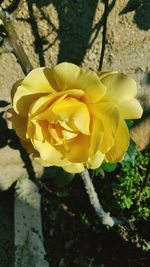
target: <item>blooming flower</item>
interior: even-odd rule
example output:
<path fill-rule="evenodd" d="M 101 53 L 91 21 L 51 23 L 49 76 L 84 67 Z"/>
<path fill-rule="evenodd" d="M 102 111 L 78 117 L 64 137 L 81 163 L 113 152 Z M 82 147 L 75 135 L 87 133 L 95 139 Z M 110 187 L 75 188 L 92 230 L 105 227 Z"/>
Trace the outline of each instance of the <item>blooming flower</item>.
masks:
<path fill-rule="evenodd" d="M 26 76 L 24 80 L 18 81 L 14 86 L 12 91 L 13 107 L 13 113 L 12 124 L 23 145 L 29 153 L 33 153 L 35 157 L 39 158 L 43 166 L 60 166 L 69 172 L 82 172 L 85 167 L 93 169 L 99 167 L 103 161 L 112 162 L 121 161 L 128 147 L 129 141 L 129 134 L 125 120 L 140 118 L 142 114 L 142 109 L 139 103 L 135 98 L 137 91 L 135 81 L 126 75 L 115 72 L 101 72 L 97 74 L 93 71 L 84 69 L 70 63 L 62 63 L 51 69 L 47 67 L 34 69 Z"/>

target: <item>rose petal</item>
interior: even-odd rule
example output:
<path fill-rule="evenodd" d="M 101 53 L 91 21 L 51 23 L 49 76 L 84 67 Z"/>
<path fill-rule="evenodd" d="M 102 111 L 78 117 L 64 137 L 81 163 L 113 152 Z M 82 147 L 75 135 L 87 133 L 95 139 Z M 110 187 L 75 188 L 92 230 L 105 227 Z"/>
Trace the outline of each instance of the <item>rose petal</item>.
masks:
<path fill-rule="evenodd" d="M 102 123 L 100 119 L 99 119 L 95 116 L 91 116 L 91 132 L 90 149 L 90 156 L 94 155 L 99 149 L 100 147 L 100 143 L 101 145 L 104 135 L 104 128 Z"/>
<path fill-rule="evenodd" d="M 74 138 L 73 140 L 69 140 L 66 144 L 66 147 L 64 144 L 64 147 L 66 151 L 65 157 L 71 162 L 76 163 L 83 163 L 87 161 L 89 157 L 89 153 L 90 137 L 82 134 L 79 134 L 78 137 Z"/>
<path fill-rule="evenodd" d="M 22 82 L 22 86 L 26 88 L 29 92 L 36 93 L 52 93 L 56 92 L 57 88 L 55 81 L 53 78 L 53 73 L 52 69 L 51 69 L 47 67 L 40 67 L 42 68 L 37 68 L 32 70 L 25 78 Z"/>
<path fill-rule="evenodd" d="M 101 102 L 103 103 L 98 103 L 90 106 L 90 109 L 93 114 L 94 115 L 100 120 L 104 128 L 103 140 L 101 141 L 100 150 L 103 153 L 105 153 L 110 149 L 114 142 L 114 138 L 117 130 L 120 119 L 120 115 L 118 110 L 115 104 L 111 102 Z"/>
<path fill-rule="evenodd" d="M 133 99 L 129 100 L 125 102 L 120 103 L 119 107 L 120 111 L 121 114 L 123 119 L 136 119 L 141 118 L 143 111 L 143 110 L 138 100 L 136 99 Z"/>
<path fill-rule="evenodd" d="M 63 157 L 63 155 L 51 145 L 49 141 L 45 140 L 44 142 L 39 140 L 34 139 L 33 142 L 35 149 L 39 152 L 40 156 L 43 166 L 64 166 L 68 164 L 69 163 L 67 159 Z"/>
<path fill-rule="evenodd" d="M 16 112 L 22 114 L 22 116 L 26 116 L 26 115 L 31 104 L 36 99 L 41 95 L 43 94 L 56 92 L 55 88 L 56 86 L 54 79 L 53 80 L 52 70 L 48 68 L 38 68 L 33 70 L 26 76 L 24 80 L 15 84 L 12 90 L 12 95 L 14 95 L 13 100 L 13 105 Z M 47 76 L 45 74 L 46 72 Z"/>
<path fill-rule="evenodd" d="M 64 96 L 71 96 L 75 98 L 76 99 L 80 99 L 84 94 L 85 93 L 81 90 L 73 89 L 75 90 L 68 90 L 64 92 L 59 92 L 51 94 L 46 95 L 41 97 L 34 102 L 33 103 L 30 110 L 30 114 L 35 115 L 42 112 L 47 108 L 55 101 L 61 97 Z"/>
<path fill-rule="evenodd" d="M 85 93 L 89 102 L 96 102 L 100 100 L 103 96 L 105 93 L 106 89 L 104 85 L 101 82 L 96 73 L 90 70 L 86 70 L 79 67 L 73 64 L 69 63 L 62 63 L 58 65 L 53 69 L 53 74 L 57 84 L 57 86 L 59 89 L 59 91 L 62 91 L 70 89 L 82 89 Z"/>
<path fill-rule="evenodd" d="M 54 114 L 59 117 L 57 118 L 60 119 L 68 123 L 68 124 L 71 128 L 75 126 L 75 130 L 79 130 L 80 132 L 84 134 L 89 135 L 90 116 L 89 113 L 87 106 L 83 103 L 73 98 L 69 97 L 65 98 L 53 105 L 52 110 L 53 114 Z"/>
<path fill-rule="evenodd" d="M 92 169 L 98 168 L 102 163 L 105 157 L 105 155 L 99 151 L 97 151 L 94 155 L 89 158 L 87 163 L 86 164 L 87 168 Z"/>
<path fill-rule="evenodd" d="M 85 169 L 83 164 L 81 163 L 75 163 L 65 166 L 63 166 L 63 168 L 66 172 L 75 173 L 81 173 L 81 172 L 85 170 L 83 169 Z"/>
<path fill-rule="evenodd" d="M 107 90 L 105 95 L 103 99 L 103 101 L 110 101 L 115 103 L 119 106 L 118 107 L 123 119 L 132 118 L 132 119 L 139 118 L 141 117 L 142 113 L 142 109 L 138 101 L 134 99 L 132 99 L 136 96 L 137 92 L 137 86 L 135 81 L 130 77 L 124 74 L 120 73 L 111 73 L 105 77 L 101 79 L 102 83 L 107 87 Z"/>
<path fill-rule="evenodd" d="M 120 120 L 120 122 L 116 133 L 113 147 L 106 153 L 106 159 L 110 162 L 116 162 L 122 160 L 123 157 L 128 148 L 129 144 L 129 138 L 130 140 L 128 128 L 124 120 Z"/>

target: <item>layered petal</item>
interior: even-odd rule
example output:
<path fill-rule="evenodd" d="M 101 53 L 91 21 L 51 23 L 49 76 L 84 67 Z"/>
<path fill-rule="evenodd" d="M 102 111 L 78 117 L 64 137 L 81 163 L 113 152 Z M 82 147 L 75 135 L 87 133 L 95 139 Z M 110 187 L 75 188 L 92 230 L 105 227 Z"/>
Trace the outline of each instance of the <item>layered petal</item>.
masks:
<path fill-rule="evenodd" d="M 32 70 L 25 78 L 22 82 L 21 85 L 27 89 L 30 93 L 52 93 L 56 92 L 57 88 L 57 86 L 53 77 L 53 70 L 47 67 L 40 67 L 42 68 L 37 68 Z"/>
<path fill-rule="evenodd" d="M 90 169 L 95 169 L 99 167 L 102 163 L 105 157 L 105 154 L 104 154 L 99 151 L 96 152 L 96 153 L 89 158 L 86 164 L 86 167 Z"/>
<path fill-rule="evenodd" d="M 84 134 L 79 134 L 77 137 L 70 141 L 69 141 L 63 146 L 65 150 L 65 156 L 70 162 L 77 163 L 83 163 L 87 161 L 89 157 L 89 152 L 90 140 L 90 136 L 82 135 Z"/>
<path fill-rule="evenodd" d="M 81 90 L 73 89 L 75 90 L 68 90 L 64 92 L 61 92 L 49 94 L 45 96 L 43 96 L 38 99 L 34 102 L 33 103 L 31 107 L 29 112 L 30 114 L 35 116 L 36 115 L 39 113 L 40 113 L 47 109 L 51 104 L 55 102 L 55 101 L 63 96 L 65 97 L 68 96 L 74 97 L 76 99 L 80 99 L 84 94 L 85 93 Z"/>
<path fill-rule="evenodd" d="M 103 101 L 110 101 L 116 103 L 118 107 L 123 119 L 131 118 L 133 119 L 140 118 L 142 113 L 142 109 L 138 101 L 134 99 L 137 93 L 137 88 L 136 83 L 133 79 L 126 75 L 121 73 L 110 73 L 110 76 L 109 74 L 105 76 L 101 79 L 102 83 L 107 87 L 107 90 L 105 95 L 103 99 Z M 131 104 L 133 104 L 132 108 Z"/>
<path fill-rule="evenodd" d="M 124 155 L 128 148 L 129 144 L 129 140 L 130 138 L 128 128 L 124 120 L 120 120 L 120 121 L 115 137 L 114 141 L 114 145 L 112 147 L 106 154 L 106 160 L 110 162 L 116 162 L 122 160 Z"/>
<path fill-rule="evenodd" d="M 61 91 L 62 91 L 70 89 L 81 89 L 85 92 L 86 98 L 89 102 L 96 102 L 100 100 L 103 96 L 105 94 L 106 90 L 105 86 L 102 84 L 96 73 L 90 70 L 86 70 L 79 67 L 73 64 L 69 63 L 62 63 L 58 65 L 53 69 L 53 74 L 56 82 L 60 92 Z"/>
<path fill-rule="evenodd" d="M 91 116 L 91 125 L 90 146 L 89 150 L 90 156 L 91 157 L 96 154 L 96 153 L 100 148 L 100 144 L 101 146 L 104 136 L 104 127 L 100 119 L 99 119 L 95 116 Z"/>
<path fill-rule="evenodd" d="M 102 153 L 106 153 L 112 146 L 114 142 L 114 138 L 119 124 L 120 118 L 119 110 L 118 109 L 114 103 L 110 102 L 105 102 L 103 103 L 98 103 L 94 105 L 90 106 L 90 109 L 93 114 L 94 115 L 100 120 L 102 125 L 103 125 L 103 138 L 101 141 L 100 146 L 99 148 Z"/>
<path fill-rule="evenodd" d="M 61 121 L 64 121 L 68 123 L 68 125 L 76 131 L 79 131 L 84 134 L 89 135 L 90 117 L 89 112 L 87 106 L 83 103 L 71 97 L 66 97 L 68 98 L 63 99 L 55 104 L 53 105 L 51 109 L 53 114 L 57 116 Z"/>
<path fill-rule="evenodd" d="M 63 157 L 62 153 L 58 150 L 52 146 L 48 140 L 43 141 L 34 139 L 33 142 L 33 144 L 36 150 L 39 152 L 42 164 L 44 165 L 42 166 L 64 166 L 69 164 L 67 163 L 69 163 L 67 159 Z"/>
<path fill-rule="evenodd" d="M 26 116 L 30 107 L 34 100 L 38 99 L 41 95 L 45 94 L 56 93 L 55 89 L 56 85 L 54 79 L 53 80 L 52 70 L 48 68 L 38 68 L 33 70 L 26 76 L 24 80 L 17 82 L 14 86 L 12 91 L 13 99 L 13 105 L 16 112 L 16 113 L 20 113 L 22 116 Z M 47 76 L 45 74 L 46 72 Z"/>
<path fill-rule="evenodd" d="M 66 166 L 63 166 L 63 168 L 66 172 L 75 173 L 82 173 L 80 172 L 84 171 L 85 168 L 84 167 L 83 163 L 73 163 Z"/>

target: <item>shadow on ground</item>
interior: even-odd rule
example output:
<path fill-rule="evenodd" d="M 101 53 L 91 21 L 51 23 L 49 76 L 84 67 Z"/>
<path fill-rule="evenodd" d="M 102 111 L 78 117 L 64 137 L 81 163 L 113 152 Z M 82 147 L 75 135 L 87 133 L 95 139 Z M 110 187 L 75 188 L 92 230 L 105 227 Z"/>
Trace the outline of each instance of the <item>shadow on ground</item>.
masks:
<path fill-rule="evenodd" d="M 13 188 L 12 188 L 4 192 L 1 192 L 0 190 L 0 266 L 3 266 L 14 267 L 14 256 L 15 252 L 14 243 L 14 203 L 13 205 L 14 197 L 14 193 Z"/>
<path fill-rule="evenodd" d="M 41 38 L 38 28 L 38 24 L 36 16 L 34 11 L 36 6 L 40 14 L 42 19 L 46 20 L 52 30 L 56 33 L 60 43 L 59 48 L 58 63 L 65 61 L 71 62 L 80 65 L 82 62 L 86 53 L 87 49 L 91 47 L 98 34 L 102 27 L 103 28 L 102 39 L 102 47 L 98 48 L 101 49 L 100 68 L 102 67 L 102 63 L 104 55 L 106 30 L 107 18 L 109 14 L 113 8 L 115 4 L 116 0 L 110 0 L 112 1 L 105 0 L 101 1 L 101 4 L 104 5 L 104 13 L 99 19 L 98 23 L 93 28 L 93 21 L 96 11 L 99 0 L 77 0 L 73 1 L 67 0 L 35 0 L 37 1 L 26 0 L 29 12 L 29 19 L 20 19 L 26 21 L 31 24 L 32 32 L 35 38 L 35 51 L 39 57 L 39 63 L 41 67 L 45 65 L 44 53 L 45 49 L 44 48 L 46 44 L 46 50 L 50 48 L 54 44 L 56 40 L 51 44 L 49 44 L 47 38 Z M 57 30 L 51 19 L 51 14 L 47 14 L 45 11 L 45 7 L 52 4 L 57 12 L 58 19 L 59 23 L 59 27 Z M 17 12 L 17 8 L 21 5 L 22 0 L 14 0 L 6 10 L 10 13 Z M 91 36 L 95 36 L 91 39 Z"/>
<path fill-rule="evenodd" d="M 129 0 L 125 8 L 121 11 L 120 15 L 122 15 L 132 11 L 135 11 L 134 18 L 135 23 L 136 23 L 139 28 L 139 29 L 144 30 L 146 31 L 150 29 L 150 1 L 148 0 Z"/>
<path fill-rule="evenodd" d="M 6 121 L 4 118 L 4 112 L 0 112 L 0 149 L 6 146 L 8 146 L 13 149 L 17 149 L 20 153 L 21 159 L 23 160 L 24 164 L 24 168 L 26 168 L 28 174 L 31 180 L 35 178 L 35 173 L 30 159 L 28 154 L 24 148 L 22 146 L 19 139 L 15 133 L 15 131 L 10 129 L 8 129 Z M 6 107 L 9 103 L 5 101 L 1 100 L 0 101 L 0 108 Z"/>

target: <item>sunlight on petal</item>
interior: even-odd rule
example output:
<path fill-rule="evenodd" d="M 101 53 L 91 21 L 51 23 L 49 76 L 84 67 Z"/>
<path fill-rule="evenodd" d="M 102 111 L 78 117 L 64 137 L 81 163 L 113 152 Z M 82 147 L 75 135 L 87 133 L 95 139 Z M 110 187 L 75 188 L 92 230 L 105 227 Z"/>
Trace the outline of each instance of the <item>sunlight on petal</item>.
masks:
<path fill-rule="evenodd" d="M 120 113 L 123 119 L 136 119 L 141 118 L 143 111 L 143 110 L 138 100 L 136 99 L 132 99 L 125 102 L 120 103 L 122 102 L 120 102 L 119 107 Z"/>
<path fill-rule="evenodd" d="M 136 96 L 137 92 L 137 87 L 136 83 L 133 79 L 126 75 L 121 73 L 117 73 L 115 74 L 113 73 L 101 79 L 102 83 L 107 87 L 106 95 L 105 93 L 104 99 L 105 99 L 112 102 L 119 103 L 127 100 L 132 98 Z"/>
<path fill-rule="evenodd" d="M 24 86 L 29 92 L 36 93 L 52 93 L 56 92 L 56 86 L 55 82 L 53 78 L 52 71 L 53 70 L 47 67 L 40 67 L 42 68 L 37 68 L 32 70 L 25 78 L 22 82 L 22 86 Z"/>
<path fill-rule="evenodd" d="M 53 69 L 55 79 L 60 92 L 61 91 L 71 89 L 81 89 L 85 92 L 87 100 L 90 102 L 96 102 L 100 100 L 103 96 L 105 94 L 106 90 L 105 86 L 102 84 L 96 73 L 90 70 L 86 70 L 79 67 L 73 64 L 64 62 L 58 65 Z"/>
<path fill-rule="evenodd" d="M 65 166 L 63 166 L 63 168 L 66 172 L 75 173 L 81 173 L 81 172 L 85 170 L 83 169 L 85 169 L 83 164 L 81 163 L 75 163 Z"/>
<path fill-rule="evenodd" d="M 61 92 L 49 94 L 45 96 L 40 97 L 39 99 L 34 102 L 33 103 L 30 110 L 30 113 L 35 115 L 42 112 L 47 108 L 54 102 L 58 99 L 62 97 L 63 96 L 71 96 L 75 98 L 76 99 L 80 99 L 84 94 L 85 93 L 81 90 L 73 89 L 75 90 L 68 90 L 64 92 Z"/>

